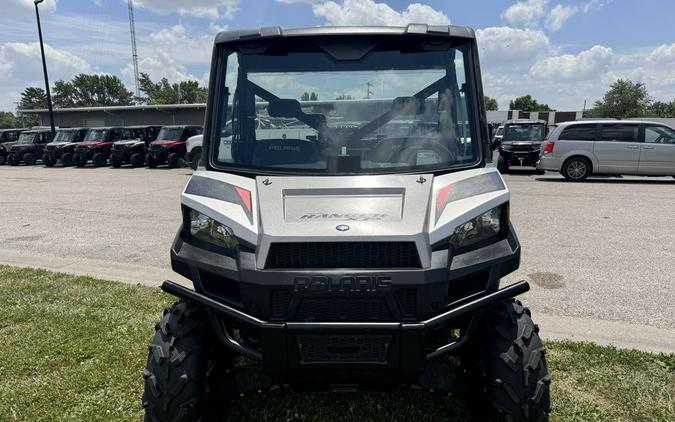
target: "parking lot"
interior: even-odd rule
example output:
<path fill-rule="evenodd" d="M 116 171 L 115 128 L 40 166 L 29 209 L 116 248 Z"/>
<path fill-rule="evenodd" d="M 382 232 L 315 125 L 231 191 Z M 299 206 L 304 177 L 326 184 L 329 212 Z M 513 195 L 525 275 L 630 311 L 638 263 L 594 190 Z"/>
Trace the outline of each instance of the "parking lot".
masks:
<path fill-rule="evenodd" d="M 585 183 L 568 183 L 555 173 L 539 176 L 525 170 L 505 176 L 512 193 L 511 215 L 523 248 L 521 268 L 507 280 L 528 279 L 533 288 L 524 298 L 549 336 L 582 339 L 657 350 L 675 350 L 675 293 L 673 278 L 675 274 L 675 181 L 671 178 L 595 178 Z M 157 285 L 166 278 L 179 279 L 170 271 L 168 250 L 180 221 L 179 194 L 192 170 L 187 169 L 139 169 L 14 167 L 2 166 L 0 170 L 0 263 L 40 267 L 61 271 L 96 275 L 103 278 Z"/>

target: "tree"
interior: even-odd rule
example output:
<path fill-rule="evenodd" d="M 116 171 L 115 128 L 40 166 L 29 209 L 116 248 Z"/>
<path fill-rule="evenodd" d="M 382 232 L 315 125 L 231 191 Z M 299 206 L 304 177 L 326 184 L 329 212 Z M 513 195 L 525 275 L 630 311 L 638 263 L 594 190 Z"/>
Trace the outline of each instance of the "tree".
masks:
<path fill-rule="evenodd" d="M 149 104 L 183 104 L 206 103 L 208 92 L 206 88 L 200 87 L 198 82 L 194 80 L 189 80 L 171 84 L 167 78 L 163 78 L 157 82 L 153 82 L 148 74 L 142 72 L 139 78 L 139 88 L 146 96 L 138 99 Z"/>
<path fill-rule="evenodd" d="M 644 83 L 627 80 L 619 79 L 611 85 L 609 89 L 604 95 L 602 99 L 595 102 L 594 107 L 588 114 L 593 117 L 605 117 L 621 119 L 621 118 L 638 117 L 645 115 L 651 105 L 651 99 Z"/>
<path fill-rule="evenodd" d="M 15 117 L 13 113 L 11 112 L 0 111 L 0 129 L 14 128 L 18 126 L 16 117 Z"/>
<path fill-rule="evenodd" d="M 314 93 L 316 92 L 307 93 L 309 92 L 304 92 L 301 97 L 301 101 L 317 101 L 318 99 L 318 94 Z"/>
<path fill-rule="evenodd" d="M 536 101 L 530 94 L 524 96 L 518 97 L 511 101 L 509 105 L 509 110 L 516 110 L 532 112 L 541 111 L 554 111 L 546 104 L 541 104 Z"/>
<path fill-rule="evenodd" d="M 20 109 L 42 109 L 47 108 L 46 94 L 44 89 L 36 87 L 27 87 L 21 94 L 21 98 L 18 107 Z"/>
<path fill-rule="evenodd" d="M 351 100 L 354 98 L 351 95 L 341 94 L 334 99 L 339 100 Z"/>
<path fill-rule="evenodd" d="M 116 76 L 103 74 L 104 75 L 78 74 L 69 82 L 62 81 L 57 81 L 53 88 L 54 93 L 53 102 L 56 107 L 82 107 L 131 105 L 133 101 L 133 95 L 124 85 L 120 79 Z"/>
<path fill-rule="evenodd" d="M 498 105 L 497 100 L 493 98 L 488 96 L 484 96 L 484 101 L 486 110 L 489 111 L 494 111 L 498 110 Z"/>
<path fill-rule="evenodd" d="M 659 101 L 652 103 L 648 110 L 646 114 L 650 117 L 675 118 L 675 99 L 670 102 L 663 102 Z"/>

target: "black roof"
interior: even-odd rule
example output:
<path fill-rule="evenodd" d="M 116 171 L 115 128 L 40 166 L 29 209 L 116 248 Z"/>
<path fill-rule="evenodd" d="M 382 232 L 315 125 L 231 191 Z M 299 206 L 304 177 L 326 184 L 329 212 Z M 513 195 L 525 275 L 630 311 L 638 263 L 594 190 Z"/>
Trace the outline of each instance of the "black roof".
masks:
<path fill-rule="evenodd" d="M 470 39 L 475 39 L 474 30 L 468 27 L 447 25 L 409 24 L 405 27 L 373 26 L 351 26 L 317 27 L 286 29 L 279 27 L 264 27 L 257 29 L 226 31 L 220 32 L 216 37 L 216 44 L 265 38 L 286 37 L 336 36 L 371 35 L 425 35 L 455 37 Z"/>

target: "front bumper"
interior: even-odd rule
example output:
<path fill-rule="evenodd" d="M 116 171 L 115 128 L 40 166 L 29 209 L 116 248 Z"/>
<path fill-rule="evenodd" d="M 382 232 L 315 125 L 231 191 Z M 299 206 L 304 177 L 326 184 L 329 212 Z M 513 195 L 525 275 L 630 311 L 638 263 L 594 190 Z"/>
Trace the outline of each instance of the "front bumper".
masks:
<path fill-rule="evenodd" d="M 166 281 L 162 288 L 169 293 L 200 304 L 209 310 L 214 331 L 224 345 L 237 354 L 259 361 L 267 372 L 283 372 L 293 370 L 388 370 L 404 373 L 419 373 L 429 359 L 456 351 L 469 340 L 484 307 L 522 293 L 530 289 L 526 282 L 520 282 L 499 290 L 499 279 L 519 267 L 520 247 L 515 233 L 509 228 L 507 236 L 499 242 L 455 256 L 447 249 L 432 251 L 432 268 L 406 269 L 315 269 L 271 270 L 255 268 L 255 252 L 243 250 L 234 258 L 190 244 L 183 230 L 179 231 L 171 250 L 172 268 L 194 282 L 194 291 Z M 253 333 L 259 341 L 252 345 L 235 337 L 235 332 Z M 342 289 L 344 279 L 357 283 Z"/>
<path fill-rule="evenodd" d="M 508 162 L 510 166 L 530 166 L 534 167 L 539 159 L 540 150 L 530 151 L 522 151 L 514 150 L 508 151 L 504 150 L 500 150 L 500 155 L 504 157 Z"/>

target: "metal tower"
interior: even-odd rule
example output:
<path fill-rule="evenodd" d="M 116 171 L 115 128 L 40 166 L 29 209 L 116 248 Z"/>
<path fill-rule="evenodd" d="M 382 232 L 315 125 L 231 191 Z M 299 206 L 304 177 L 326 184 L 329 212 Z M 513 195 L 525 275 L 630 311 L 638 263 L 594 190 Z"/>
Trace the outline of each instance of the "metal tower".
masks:
<path fill-rule="evenodd" d="M 130 31 L 132 51 L 132 56 L 134 69 L 135 85 L 135 93 L 136 97 L 140 97 L 139 80 L 138 59 L 136 43 L 135 26 L 134 16 L 133 9 L 133 0 L 128 0 L 128 11 L 129 15 Z"/>

